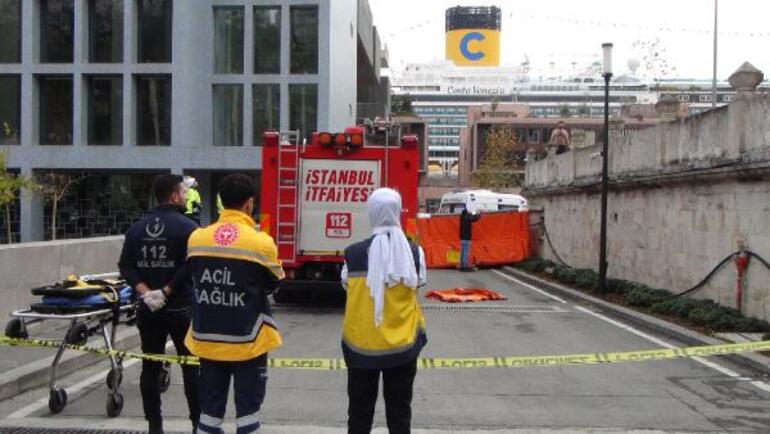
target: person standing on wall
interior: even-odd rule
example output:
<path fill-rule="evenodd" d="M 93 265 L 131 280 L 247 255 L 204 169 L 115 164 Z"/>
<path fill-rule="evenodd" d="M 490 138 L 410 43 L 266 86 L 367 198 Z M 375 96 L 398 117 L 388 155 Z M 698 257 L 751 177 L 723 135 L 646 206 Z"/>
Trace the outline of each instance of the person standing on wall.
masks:
<path fill-rule="evenodd" d="M 474 222 L 478 221 L 481 217 L 480 214 L 470 213 L 465 207 L 460 214 L 459 235 L 461 244 L 460 267 L 460 271 L 470 271 L 475 268 L 470 264 L 469 259 L 471 252 L 472 226 Z"/>
<path fill-rule="evenodd" d="M 201 413 L 199 431 L 203 433 L 220 434 L 226 408 L 229 385 L 232 377 L 235 397 L 237 434 L 245 434 L 259 431 L 261 424 L 258 415 L 266 393 L 268 352 L 282 345 L 282 340 L 272 316 L 268 295 L 278 289 L 285 273 L 277 256 L 277 247 L 270 236 L 255 229 L 256 224 L 251 217 L 254 207 L 256 188 L 251 178 L 245 175 L 233 174 L 224 178 L 219 185 L 219 192 L 224 209 L 218 221 L 208 227 L 196 230 L 190 237 L 188 245 L 188 265 L 195 295 L 192 312 L 192 325 L 185 340 L 192 353 L 200 358 Z"/>
<path fill-rule="evenodd" d="M 182 176 L 166 174 L 156 178 L 153 185 L 154 194 L 159 205 L 129 229 L 126 235 L 119 263 L 120 273 L 141 299 L 137 314 L 137 321 L 141 342 L 141 348 L 144 353 L 163 354 L 169 334 L 179 355 L 190 355 L 183 341 L 190 325 L 191 292 L 187 284 L 185 267 L 188 237 L 198 226 L 184 215 L 187 189 Z M 161 362 L 143 360 L 140 381 L 140 386 L 145 417 L 149 424 L 149 433 L 154 434 L 163 434 L 159 377 L 163 366 Z M 182 365 L 184 388 L 189 410 L 189 417 L 195 430 L 200 415 L 198 366 Z"/>
<path fill-rule="evenodd" d="M 390 434 L 409 434 L 411 426 L 413 388 L 419 354 L 427 342 L 425 320 L 417 299 L 417 289 L 426 284 L 426 269 L 424 251 L 408 241 L 400 225 L 402 200 L 395 190 L 385 188 L 374 191 L 366 203 L 374 235 L 366 240 L 349 246 L 344 252 L 345 262 L 340 277 L 347 294 L 343 324 L 342 349 L 348 373 L 348 434 L 367 434 L 371 432 L 378 391 L 380 374 L 382 375 L 387 424 Z"/>

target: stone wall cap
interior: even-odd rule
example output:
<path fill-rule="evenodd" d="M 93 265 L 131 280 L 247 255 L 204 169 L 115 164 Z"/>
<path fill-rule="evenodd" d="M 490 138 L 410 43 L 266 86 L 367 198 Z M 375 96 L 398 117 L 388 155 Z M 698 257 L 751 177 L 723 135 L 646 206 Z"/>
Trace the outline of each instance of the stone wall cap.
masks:
<path fill-rule="evenodd" d="M 748 62 L 744 62 L 729 78 L 728 81 L 733 88 L 738 91 L 752 91 L 756 89 L 760 83 L 764 80 L 764 73 Z"/>

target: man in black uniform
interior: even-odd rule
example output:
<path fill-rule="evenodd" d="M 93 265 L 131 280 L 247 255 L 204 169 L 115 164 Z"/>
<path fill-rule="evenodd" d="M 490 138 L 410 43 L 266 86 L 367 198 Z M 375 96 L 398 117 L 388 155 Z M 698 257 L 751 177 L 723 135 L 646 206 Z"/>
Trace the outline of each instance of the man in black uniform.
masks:
<path fill-rule="evenodd" d="M 465 271 L 469 271 L 474 269 L 469 262 L 471 251 L 472 228 L 472 224 L 480 219 L 480 214 L 470 213 L 465 207 L 460 214 L 460 225 L 459 234 L 461 242 L 461 253 L 460 270 Z"/>
<path fill-rule="evenodd" d="M 119 264 L 121 274 L 141 298 L 137 315 L 137 320 L 143 353 L 164 354 L 167 339 L 170 334 L 178 355 L 190 355 L 183 341 L 190 325 L 191 295 L 186 278 L 187 239 L 197 227 L 195 223 L 184 215 L 186 203 L 186 188 L 180 175 L 162 175 L 155 179 L 153 187 L 155 196 L 159 205 L 148 213 L 144 218 L 130 228 L 126 235 Z M 162 366 L 160 362 L 143 360 L 140 384 L 144 410 L 151 434 L 163 434 L 159 378 Z M 184 386 L 189 409 L 189 415 L 195 431 L 200 415 L 198 367 L 182 365 Z"/>

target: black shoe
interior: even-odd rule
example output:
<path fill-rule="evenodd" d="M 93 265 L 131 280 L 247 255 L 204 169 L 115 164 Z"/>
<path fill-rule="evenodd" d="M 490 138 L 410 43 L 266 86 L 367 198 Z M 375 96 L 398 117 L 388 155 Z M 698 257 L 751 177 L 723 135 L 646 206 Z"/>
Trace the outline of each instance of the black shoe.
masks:
<path fill-rule="evenodd" d="M 151 434 L 164 434 L 163 429 L 163 425 L 162 421 L 150 421 L 149 424 L 149 429 L 148 433 Z"/>

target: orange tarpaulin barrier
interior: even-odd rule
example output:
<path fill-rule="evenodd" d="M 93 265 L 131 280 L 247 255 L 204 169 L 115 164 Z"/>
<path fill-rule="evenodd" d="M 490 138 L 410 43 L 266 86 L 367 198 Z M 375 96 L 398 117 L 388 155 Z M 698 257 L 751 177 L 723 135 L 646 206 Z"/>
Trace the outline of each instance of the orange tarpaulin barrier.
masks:
<path fill-rule="evenodd" d="M 530 256 L 529 229 L 529 216 L 527 212 L 493 212 L 491 213 L 482 213 L 482 218 L 473 224 L 471 250 L 469 257 L 470 263 L 479 266 L 494 266 L 514 263 L 522 261 Z M 459 215 L 435 215 L 428 218 L 421 218 L 417 220 L 419 243 L 424 248 L 427 268 L 454 268 L 459 264 L 460 254 L 459 225 Z"/>
<path fill-rule="evenodd" d="M 486 289 L 464 288 L 454 288 L 456 289 L 442 290 L 435 290 L 427 292 L 425 296 L 426 298 L 433 299 L 440 301 L 453 303 L 458 302 L 473 302 L 493 300 L 508 300 L 505 296 L 495 291 Z"/>

